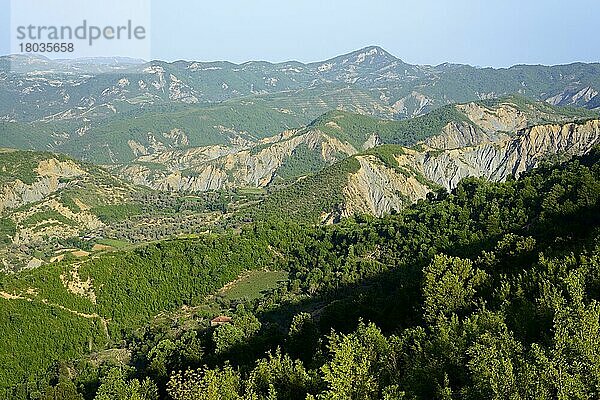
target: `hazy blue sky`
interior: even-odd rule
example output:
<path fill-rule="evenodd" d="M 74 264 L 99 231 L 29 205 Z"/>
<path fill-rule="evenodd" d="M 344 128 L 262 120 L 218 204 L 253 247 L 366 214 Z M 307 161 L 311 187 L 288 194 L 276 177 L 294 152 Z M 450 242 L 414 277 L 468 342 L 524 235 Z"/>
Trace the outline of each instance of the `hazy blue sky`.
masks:
<path fill-rule="evenodd" d="M 221 0 L 217 1 L 195 0 L 153 0 L 152 5 L 152 57 L 160 59 L 228 60 L 238 62 L 254 60 L 283 61 L 293 59 L 304 61 L 321 60 L 372 44 L 379 45 L 406 62 L 424 64 L 438 64 L 446 61 L 484 66 L 507 66 L 519 63 L 554 64 L 578 61 L 600 61 L 600 41 L 598 37 L 598 17 L 600 13 L 600 0 L 413 0 Z M 0 26 L 2 30 L 0 53 L 9 53 L 8 32 L 8 0 L 0 0 Z"/>

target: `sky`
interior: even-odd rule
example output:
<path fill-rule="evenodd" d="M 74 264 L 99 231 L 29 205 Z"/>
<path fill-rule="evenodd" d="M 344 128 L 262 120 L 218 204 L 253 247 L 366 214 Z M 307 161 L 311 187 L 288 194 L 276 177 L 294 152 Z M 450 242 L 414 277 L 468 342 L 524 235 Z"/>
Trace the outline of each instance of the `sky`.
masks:
<path fill-rule="evenodd" d="M 598 16 L 600 12 L 600 0 L 425 0 L 236 0 L 120 0 L 127 1 L 151 1 L 150 34 L 151 58 L 171 61 L 180 59 L 204 61 L 225 60 L 239 63 L 251 60 L 278 62 L 292 60 L 307 62 L 323 60 L 371 45 L 378 45 L 406 62 L 417 64 L 464 63 L 479 66 L 505 67 L 516 64 L 561 64 L 579 61 L 600 62 L 600 41 L 598 37 Z M 10 0 L 0 0 L 0 54 L 8 54 L 10 50 Z M 32 19 L 44 17 L 43 7 L 29 7 Z M 78 0 L 81 4 L 98 4 L 103 1 Z M 50 4 L 55 0 L 38 0 L 40 4 Z M 60 13 L 69 14 L 68 8 Z M 80 15 L 70 15 L 76 20 Z"/>

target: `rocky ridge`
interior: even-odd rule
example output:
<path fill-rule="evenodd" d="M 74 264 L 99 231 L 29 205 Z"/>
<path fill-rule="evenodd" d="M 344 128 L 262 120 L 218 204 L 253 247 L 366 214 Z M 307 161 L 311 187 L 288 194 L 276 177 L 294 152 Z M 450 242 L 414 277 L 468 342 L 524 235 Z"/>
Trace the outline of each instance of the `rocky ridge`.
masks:
<path fill-rule="evenodd" d="M 242 187 L 266 187 L 276 179 L 282 167 L 288 162 L 296 158 L 298 152 L 304 149 L 312 154 L 313 161 L 317 160 L 312 172 L 318 168 L 359 152 L 360 151 L 350 144 L 317 130 L 309 129 L 301 129 L 293 131 L 286 131 L 278 135 L 264 139 L 251 146 L 213 146 L 194 148 L 186 151 L 165 153 L 149 157 L 139 158 L 137 163 L 123 167 L 118 170 L 118 175 L 136 184 L 147 186 L 157 190 L 197 192 Z M 365 139 L 362 148 L 372 147 L 378 140 L 371 136 Z"/>
<path fill-rule="evenodd" d="M 344 191 L 343 217 L 358 212 L 367 213 L 380 216 L 393 210 L 398 210 L 422 198 L 435 187 L 441 187 L 449 191 L 455 188 L 460 180 L 467 177 L 481 177 L 493 181 L 502 181 L 510 176 L 517 177 L 524 172 L 533 168 L 552 157 L 566 157 L 586 154 L 595 146 L 600 145 L 600 120 L 596 119 L 580 123 L 548 124 L 525 128 L 512 135 L 499 135 L 493 139 L 485 134 L 468 137 L 469 146 L 455 147 L 458 132 L 452 131 L 449 126 L 443 134 L 428 141 L 417 148 L 398 148 L 394 158 L 399 167 L 386 166 L 374 156 L 356 156 L 360 164 L 360 170 L 348 176 L 348 183 Z"/>
<path fill-rule="evenodd" d="M 294 179 L 309 173 L 316 173 L 323 167 L 381 144 L 400 139 L 406 134 L 404 126 L 396 122 L 359 118 L 354 120 L 353 114 L 332 112 L 324 115 L 305 128 L 284 131 L 279 134 L 256 141 L 238 140 L 235 144 L 194 147 L 183 150 L 168 150 L 138 157 L 134 163 L 115 168 L 117 175 L 136 184 L 164 191 L 196 192 L 245 187 L 266 187 L 283 179 Z M 486 143 L 501 143 L 525 128 L 548 122 L 558 123 L 572 121 L 575 117 L 560 109 L 539 103 L 526 101 L 520 98 L 508 98 L 489 102 L 474 102 L 449 106 L 453 116 L 450 121 L 421 143 L 434 149 L 457 149 Z M 436 122 L 434 115 L 425 115 L 414 130 L 418 133 Z M 379 131 L 393 125 L 397 127 L 386 133 Z M 292 173 L 288 173 L 290 165 L 294 165 Z"/>

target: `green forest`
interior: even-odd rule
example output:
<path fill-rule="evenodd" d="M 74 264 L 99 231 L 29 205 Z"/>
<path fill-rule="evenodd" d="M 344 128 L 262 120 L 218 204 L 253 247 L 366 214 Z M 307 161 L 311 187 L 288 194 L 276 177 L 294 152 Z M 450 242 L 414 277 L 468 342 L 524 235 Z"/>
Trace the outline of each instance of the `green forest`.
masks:
<path fill-rule="evenodd" d="M 13 369 L 0 371 L 3 395 L 11 399 L 175 399 L 591 399 L 600 397 L 600 148 L 559 165 L 544 165 L 508 182 L 494 183 L 474 178 L 464 179 L 451 194 L 440 189 L 404 211 L 380 218 L 359 215 L 331 226 L 315 226 L 271 212 L 269 219 L 252 221 L 221 234 L 210 234 L 191 239 L 163 241 L 96 257 L 76 267 L 68 261 L 2 278 L 1 291 L 19 298 L 0 299 L 1 361 Z M 261 295 L 247 298 L 224 295 L 219 289 L 248 270 L 281 271 L 282 280 Z M 63 279 L 93 283 L 93 290 L 77 294 L 65 290 Z M 231 316 L 233 322 L 211 327 L 210 320 L 220 314 Z"/>

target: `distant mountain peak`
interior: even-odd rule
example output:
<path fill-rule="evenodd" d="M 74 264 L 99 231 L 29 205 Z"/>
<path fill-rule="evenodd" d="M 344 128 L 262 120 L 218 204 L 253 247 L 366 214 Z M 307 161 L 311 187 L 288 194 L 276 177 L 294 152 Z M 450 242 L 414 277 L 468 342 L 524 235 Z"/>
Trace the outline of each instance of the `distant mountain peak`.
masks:
<path fill-rule="evenodd" d="M 356 53 L 369 53 L 375 55 L 386 57 L 395 58 L 393 55 L 381 47 L 375 45 L 371 45 L 353 52 Z"/>
<path fill-rule="evenodd" d="M 369 46 L 362 49 L 352 52 L 346 56 L 354 60 L 352 61 L 357 64 L 368 63 L 374 64 L 375 63 L 383 63 L 396 62 L 400 60 L 382 48 L 378 46 Z"/>
<path fill-rule="evenodd" d="M 393 63 L 401 63 L 403 62 L 379 46 L 367 46 L 367 47 L 342 55 L 333 58 L 316 64 L 322 65 L 323 69 L 328 70 L 327 67 L 340 66 L 348 66 L 353 65 L 358 66 L 383 65 Z"/>

